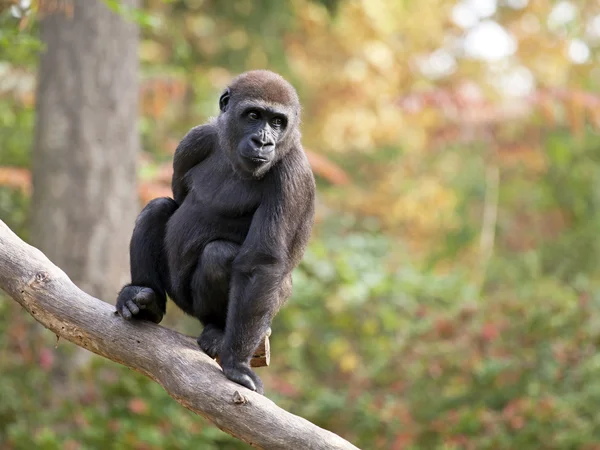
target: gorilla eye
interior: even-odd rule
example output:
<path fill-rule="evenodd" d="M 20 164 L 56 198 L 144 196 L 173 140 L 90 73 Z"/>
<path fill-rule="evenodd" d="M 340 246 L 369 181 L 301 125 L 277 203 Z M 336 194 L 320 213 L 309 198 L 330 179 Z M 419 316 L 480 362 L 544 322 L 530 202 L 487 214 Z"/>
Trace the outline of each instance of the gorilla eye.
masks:
<path fill-rule="evenodd" d="M 248 114 L 248 118 L 252 120 L 258 120 L 260 117 L 259 113 L 255 111 L 250 111 Z"/>
<path fill-rule="evenodd" d="M 274 127 L 278 128 L 282 126 L 283 126 L 284 122 L 282 118 L 274 118 L 271 123 Z"/>

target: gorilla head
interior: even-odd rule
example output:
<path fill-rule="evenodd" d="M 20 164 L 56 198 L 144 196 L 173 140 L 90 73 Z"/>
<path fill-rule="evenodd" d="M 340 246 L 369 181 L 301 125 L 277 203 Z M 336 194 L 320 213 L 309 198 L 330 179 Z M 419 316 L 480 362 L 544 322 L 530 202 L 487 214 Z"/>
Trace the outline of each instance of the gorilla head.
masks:
<path fill-rule="evenodd" d="M 300 103 L 295 89 L 281 76 L 269 71 L 257 70 L 245 73 L 235 78 L 221 96 L 219 101 L 221 113 L 218 119 L 219 125 L 219 138 L 235 169 L 240 175 L 260 178 L 278 161 L 285 155 L 293 144 L 299 142 Z"/>

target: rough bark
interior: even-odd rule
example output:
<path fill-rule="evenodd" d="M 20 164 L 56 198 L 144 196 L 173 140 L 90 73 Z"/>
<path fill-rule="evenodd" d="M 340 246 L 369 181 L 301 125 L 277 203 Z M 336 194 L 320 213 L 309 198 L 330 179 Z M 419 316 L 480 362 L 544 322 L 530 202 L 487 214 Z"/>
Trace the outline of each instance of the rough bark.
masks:
<path fill-rule="evenodd" d="M 114 307 L 87 294 L 76 287 L 61 269 L 51 263 L 42 252 L 21 240 L 0 220 L 0 288 L 25 308 L 36 320 L 59 336 L 93 352 L 138 371 L 156 381 L 176 400 L 189 409 L 207 418 L 224 431 L 258 448 L 299 450 L 303 449 L 358 449 L 344 439 L 278 407 L 270 400 L 226 379 L 216 362 L 200 351 L 194 339 L 151 323 L 138 321 L 128 322 L 115 315 Z"/>
<path fill-rule="evenodd" d="M 37 114 L 33 156 L 32 242 L 68 273 L 75 283 L 88 292 L 106 301 L 112 301 L 128 274 L 128 245 L 138 207 L 136 193 L 136 161 L 139 144 L 137 127 L 138 105 L 138 27 L 110 11 L 101 0 L 73 0 L 68 8 L 47 8 L 41 23 L 41 36 L 46 48 L 41 56 L 36 101 Z M 135 6 L 139 0 L 121 0 L 124 5 Z"/>

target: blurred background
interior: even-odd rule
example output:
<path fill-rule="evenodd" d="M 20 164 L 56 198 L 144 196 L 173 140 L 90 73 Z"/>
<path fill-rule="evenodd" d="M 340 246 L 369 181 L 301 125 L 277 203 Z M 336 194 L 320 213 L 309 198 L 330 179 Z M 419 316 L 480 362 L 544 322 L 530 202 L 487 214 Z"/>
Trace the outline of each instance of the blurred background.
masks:
<path fill-rule="evenodd" d="M 345 437 L 363 449 L 600 449 L 600 135 L 600 3 L 594 0 L 143 0 L 0 0 L 0 218 L 22 237 L 40 248 L 82 288 L 112 304 L 129 271 L 127 249 L 133 221 L 145 202 L 170 193 L 171 158 L 178 141 L 193 126 L 218 113 L 217 96 L 232 77 L 247 69 L 266 68 L 279 72 L 295 85 L 303 102 L 303 140 L 318 183 L 317 219 L 309 249 L 294 276 L 294 295 L 273 323 L 271 367 L 258 369 L 270 398 L 286 409 Z M 242 449 L 249 448 L 177 404 L 158 385 L 133 372 L 74 347 L 41 327 L 13 301 L 0 295 L 0 447 L 10 449 Z M 170 304 L 165 325 L 196 336 L 201 327 Z"/>

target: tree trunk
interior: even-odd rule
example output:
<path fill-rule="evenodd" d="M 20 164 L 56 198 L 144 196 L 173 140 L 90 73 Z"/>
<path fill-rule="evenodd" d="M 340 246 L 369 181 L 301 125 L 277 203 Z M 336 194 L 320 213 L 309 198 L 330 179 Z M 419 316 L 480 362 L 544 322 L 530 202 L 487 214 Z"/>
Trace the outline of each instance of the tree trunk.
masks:
<path fill-rule="evenodd" d="M 51 11 L 41 20 L 41 36 L 46 48 L 41 57 L 37 95 L 37 117 L 33 157 L 32 242 L 60 266 L 79 287 L 108 302 L 112 302 L 119 288 L 128 278 L 128 245 L 138 207 L 136 192 L 136 161 L 139 143 L 136 121 L 138 110 L 138 27 L 112 12 L 99 0 L 73 0 L 73 9 Z M 121 0 L 125 6 L 137 6 L 137 0 Z"/>

